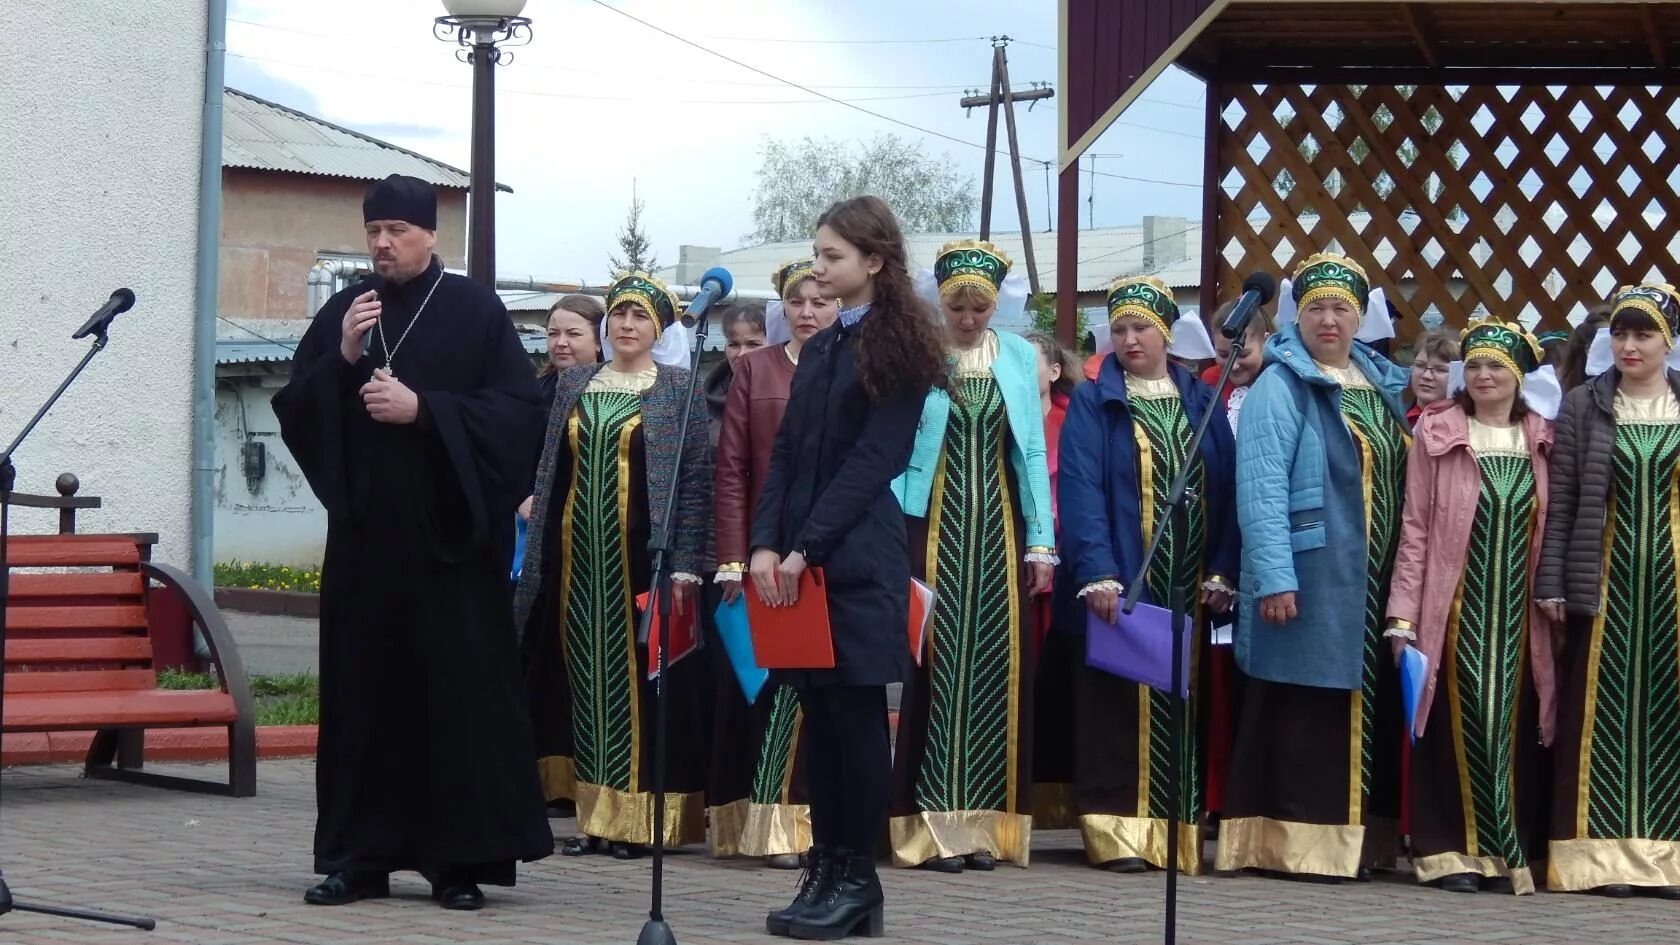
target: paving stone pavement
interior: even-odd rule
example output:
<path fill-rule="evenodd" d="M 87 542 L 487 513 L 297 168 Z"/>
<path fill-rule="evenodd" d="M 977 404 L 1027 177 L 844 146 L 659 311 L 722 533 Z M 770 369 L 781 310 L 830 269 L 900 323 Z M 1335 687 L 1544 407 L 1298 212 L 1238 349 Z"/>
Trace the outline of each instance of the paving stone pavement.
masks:
<path fill-rule="evenodd" d="M 446 913 L 433 905 L 417 875 L 394 878 L 394 899 L 331 909 L 303 906 L 300 894 L 312 881 L 309 852 L 314 810 L 312 761 L 264 762 L 256 798 L 241 800 L 82 780 L 71 767 L 6 770 L 0 826 L 0 865 L 19 899 L 157 917 L 158 929 L 147 933 L 19 913 L 0 917 L 0 942 L 51 945 L 158 942 L 206 945 L 524 943 L 591 945 L 634 942 L 646 914 L 649 862 L 555 857 L 522 867 L 518 888 L 488 890 L 490 908 L 477 914 Z M 1564 895 L 1457 895 L 1419 888 L 1405 876 L 1326 888 L 1252 878 L 1193 878 L 1182 883 L 1179 941 L 1185 945 L 1403 945 L 1471 943 L 1514 945 L 1653 945 L 1680 941 L 1680 904 Z M 1117 876 L 1083 866 L 1076 833 L 1056 832 L 1037 836 L 1031 868 L 955 876 L 887 869 L 887 941 L 937 944 L 1159 943 L 1164 889 L 1160 876 Z M 745 861 L 717 861 L 695 848 L 672 856 L 667 873 L 667 915 L 682 945 L 763 942 L 762 914 L 787 900 L 796 874 L 771 872 Z M 567 836 L 571 822 L 555 820 L 556 836 Z"/>

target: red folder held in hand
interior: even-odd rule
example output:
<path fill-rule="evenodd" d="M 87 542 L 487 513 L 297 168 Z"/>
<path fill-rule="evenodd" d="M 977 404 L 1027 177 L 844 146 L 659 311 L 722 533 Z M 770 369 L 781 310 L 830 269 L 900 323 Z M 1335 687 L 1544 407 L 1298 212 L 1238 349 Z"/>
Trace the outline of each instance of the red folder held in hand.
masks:
<path fill-rule="evenodd" d="M 670 652 L 665 663 L 669 667 L 699 649 L 696 615 L 700 595 L 697 590 L 691 597 L 687 609 L 679 615 L 673 600 L 671 610 L 672 625 L 669 632 Z M 660 629 L 660 616 L 656 609 L 650 622 L 646 648 L 648 656 L 648 680 L 657 679 Z M 639 612 L 645 612 L 651 601 L 656 608 L 659 600 L 649 592 L 644 592 L 635 597 L 635 604 Z"/>
<path fill-rule="evenodd" d="M 805 569 L 800 577 L 797 602 L 791 606 L 771 607 L 764 603 L 753 586 L 744 587 L 755 662 L 762 669 L 831 669 L 836 665 L 822 568 Z"/>

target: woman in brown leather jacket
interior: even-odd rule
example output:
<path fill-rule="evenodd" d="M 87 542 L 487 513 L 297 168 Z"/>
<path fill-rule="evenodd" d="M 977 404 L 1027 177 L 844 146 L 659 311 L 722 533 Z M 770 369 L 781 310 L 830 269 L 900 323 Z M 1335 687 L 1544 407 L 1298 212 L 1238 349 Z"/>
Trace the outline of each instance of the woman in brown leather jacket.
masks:
<path fill-rule="evenodd" d="M 718 682 L 709 790 L 711 841 L 715 856 L 763 856 L 770 868 L 797 869 L 800 854 L 811 845 L 810 814 L 796 761 L 800 716 L 797 694 L 790 685 L 766 686 L 750 705 L 726 667 Z M 812 276 L 810 259 L 788 263 L 775 272 L 774 286 L 781 297 L 780 312 L 769 311 L 769 327 L 788 341 L 749 351 L 731 359 L 733 375 L 721 415 L 715 454 L 714 515 L 719 571 L 715 579 L 728 602 L 740 596 L 753 514 L 770 461 L 771 449 L 787 403 L 801 349 L 807 340 L 835 321 L 837 300 L 823 297 Z"/>

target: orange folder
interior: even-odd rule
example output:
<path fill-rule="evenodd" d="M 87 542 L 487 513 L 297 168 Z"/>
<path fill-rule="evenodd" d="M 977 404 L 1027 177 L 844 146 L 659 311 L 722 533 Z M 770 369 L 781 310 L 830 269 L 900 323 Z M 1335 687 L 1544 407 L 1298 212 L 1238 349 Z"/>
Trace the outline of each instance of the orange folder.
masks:
<path fill-rule="evenodd" d="M 672 626 L 669 634 L 671 649 L 666 665 L 671 666 L 700 649 L 700 639 L 697 631 L 696 612 L 701 595 L 696 591 L 687 610 L 679 616 L 675 611 L 674 601 L 672 609 Z M 649 632 L 646 647 L 648 658 L 647 678 L 651 681 L 658 677 L 659 638 L 661 618 L 656 610 L 649 624 Z M 639 612 L 644 611 L 650 606 L 650 599 L 655 607 L 659 599 L 651 592 L 644 592 L 635 597 L 635 604 Z"/>
<path fill-rule="evenodd" d="M 821 568 L 812 567 L 801 573 L 796 604 L 784 607 L 770 607 L 761 600 L 755 588 L 750 585 L 744 589 L 755 662 L 763 669 L 830 669 L 836 666 L 825 587 Z"/>

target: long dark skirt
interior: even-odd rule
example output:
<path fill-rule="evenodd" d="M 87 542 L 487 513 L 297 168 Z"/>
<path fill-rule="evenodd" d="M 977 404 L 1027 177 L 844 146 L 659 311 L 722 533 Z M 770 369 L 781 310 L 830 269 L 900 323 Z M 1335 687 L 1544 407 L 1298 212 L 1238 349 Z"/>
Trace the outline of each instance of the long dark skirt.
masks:
<path fill-rule="evenodd" d="M 1288 873 L 1353 878 L 1361 868 L 1393 866 L 1398 850 L 1400 740 L 1404 727 L 1398 689 L 1398 675 L 1386 645 L 1375 663 L 1376 686 L 1369 706 L 1360 692 L 1289 685 L 1251 678 L 1247 682 L 1219 832 L 1217 870 L 1256 869 Z M 1363 728 L 1370 724 L 1370 768 L 1361 764 Z"/>
<path fill-rule="evenodd" d="M 1075 678 L 1083 665 L 1083 638 L 1054 628 L 1042 635 L 1034 681 L 1033 738 L 1033 825 L 1036 830 L 1072 829 L 1078 826 L 1073 799 L 1075 757 Z"/>
<path fill-rule="evenodd" d="M 707 791 L 712 853 L 716 856 L 772 856 L 805 852 L 811 845 L 810 812 L 803 767 L 802 713 L 795 688 L 767 682 L 753 703 L 748 704 L 722 644 L 710 646 L 715 690 L 710 769 Z M 707 596 L 706 614 L 710 614 L 722 597 L 714 585 Z"/>
<path fill-rule="evenodd" d="M 975 679 L 957 672 L 962 662 L 938 651 L 943 640 L 934 626 L 922 664 L 914 670 L 903 689 L 894 757 L 890 829 L 895 866 L 915 866 L 930 859 L 988 852 L 999 860 L 1028 865 L 1032 820 L 1033 650 L 1032 615 L 1025 567 L 1016 562 L 1015 575 L 1014 640 L 997 652 L 1012 665 L 976 666 Z M 978 688 L 995 689 L 1002 697 L 994 707 L 1005 714 L 996 754 L 975 749 L 945 758 L 937 746 L 965 747 L 966 723 L 988 721 L 966 714 L 979 700 L 964 701 L 961 696 Z M 977 796 L 969 789 L 986 781 L 1003 786 L 996 807 L 945 810 L 930 802 L 930 794 Z M 907 518 L 913 574 L 925 580 L 928 527 L 926 518 Z M 1007 588 L 981 588 L 982 595 L 1007 594 Z M 943 712 L 936 710 L 935 698 L 952 700 Z M 942 790 L 924 791 L 930 784 Z"/>
<path fill-rule="evenodd" d="M 1096 865 L 1122 859 L 1142 859 L 1159 869 L 1167 865 L 1169 840 L 1168 823 L 1175 792 L 1170 772 L 1171 700 L 1166 694 L 1085 665 L 1082 656 L 1075 674 L 1075 770 L 1073 800 L 1088 860 Z M 1186 711 L 1188 737 L 1181 747 L 1182 793 L 1179 797 L 1179 866 L 1188 873 L 1200 872 L 1206 720 L 1203 710 L 1208 690 L 1206 647 L 1198 634 L 1191 658 L 1193 685 Z"/>
<path fill-rule="evenodd" d="M 1423 738 L 1412 747 L 1409 777 L 1412 861 L 1419 882 L 1433 882 L 1454 874 L 1467 874 L 1508 879 L 1515 894 L 1534 892 L 1534 863 L 1545 860 L 1549 793 L 1547 753 L 1539 743 L 1538 704 L 1525 662 L 1517 700 L 1516 731 L 1502 724 L 1493 737 L 1508 741 L 1513 751 L 1511 767 L 1502 780 L 1470 776 L 1466 768 L 1479 768 L 1465 754 L 1475 750 L 1476 720 L 1484 711 L 1480 705 L 1455 693 L 1445 674 L 1455 669 L 1450 661 L 1441 667 L 1442 677 Z"/>

